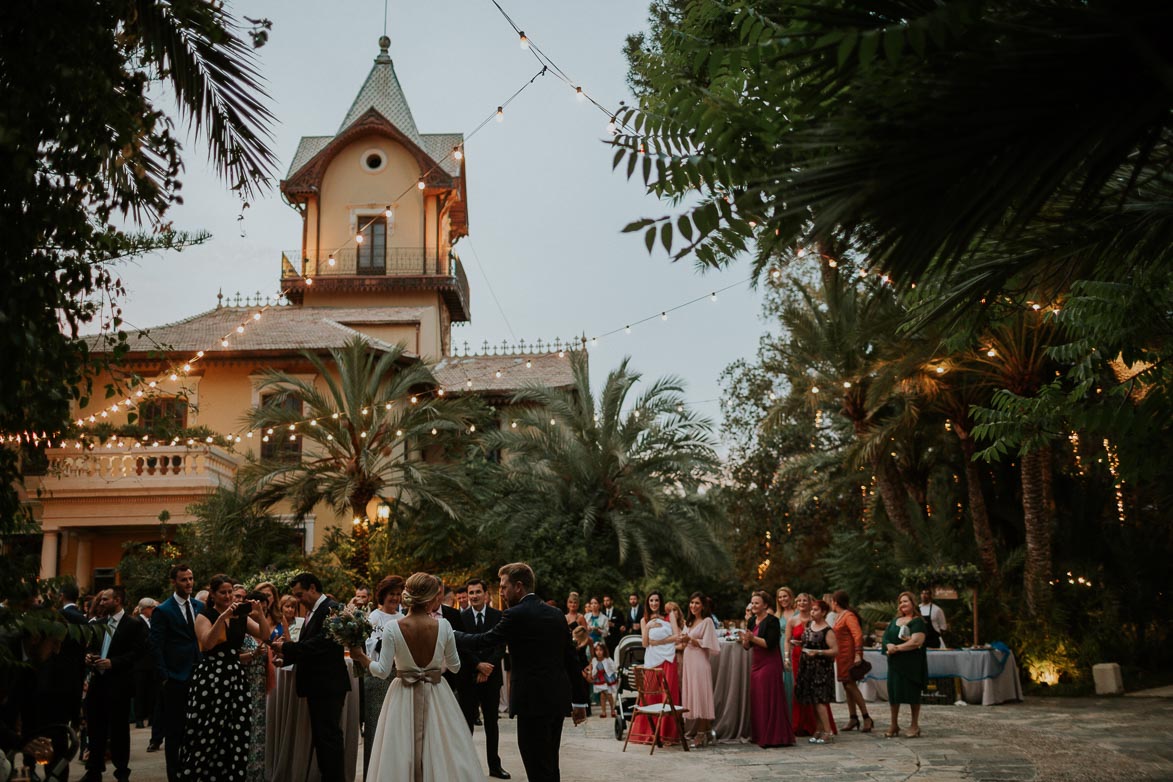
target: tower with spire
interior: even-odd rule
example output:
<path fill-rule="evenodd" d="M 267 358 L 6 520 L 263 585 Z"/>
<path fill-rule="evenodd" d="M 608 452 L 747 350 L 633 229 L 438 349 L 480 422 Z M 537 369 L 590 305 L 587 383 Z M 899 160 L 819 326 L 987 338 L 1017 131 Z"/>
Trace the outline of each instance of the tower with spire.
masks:
<path fill-rule="evenodd" d="M 421 354 L 437 359 L 451 354 L 450 324 L 470 320 L 468 282 L 453 245 L 468 232 L 467 196 L 462 133 L 420 133 L 389 54 L 390 38 L 382 36 L 373 67 L 334 135 L 303 137 L 280 189 L 286 200 L 302 216 L 301 247 L 282 264 L 282 287 L 293 302 L 310 306 L 404 306 L 433 310 L 431 322 L 421 324 Z"/>

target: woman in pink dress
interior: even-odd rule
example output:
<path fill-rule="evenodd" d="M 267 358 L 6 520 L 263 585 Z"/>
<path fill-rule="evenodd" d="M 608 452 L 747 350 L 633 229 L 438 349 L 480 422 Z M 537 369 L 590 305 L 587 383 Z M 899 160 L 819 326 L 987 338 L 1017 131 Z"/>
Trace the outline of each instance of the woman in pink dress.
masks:
<path fill-rule="evenodd" d="M 682 683 L 682 706 L 688 710 L 686 717 L 695 721 L 693 728 L 693 747 L 699 747 L 710 743 L 711 723 L 715 716 L 713 676 L 710 658 L 720 653 L 715 627 L 710 617 L 706 599 L 702 593 L 694 592 L 689 598 L 688 613 L 681 639 L 684 645 Z"/>
<path fill-rule="evenodd" d="M 662 594 L 658 591 L 652 591 L 646 596 L 641 627 L 643 644 L 645 648 L 644 668 L 658 669 L 665 679 L 674 704 L 680 705 L 680 677 L 675 659 L 680 630 L 666 613 Z M 644 714 L 637 714 L 632 724 L 629 741 L 639 743 L 652 744 L 656 724 Z M 667 744 L 677 741 L 680 737 L 675 720 L 666 716 L 660 723 L 660 742 Z M 654 696 L 643 696 L 644 705 L 659 703 L 663 699 Z"/>
<path fill-rule="evenodd" d="M 783 659 L 788 663 L 792 673 L 793 680 L 796 682 L 801 663 L 803 634 L 812 617 L 810 611 L 813 598 L 809 593 L 800 593 L 795 600 L 797 611 L 789 621 L 786 627 Z M 818 716 L 814 706 L 801 704 L 795 698 L 792 709 L 792 724 L 796 736 L 813 736 L 821 730 Z M 833 716 L 829 716 L 832 735 L 837 735 L 838 731 Z"/>
<path fill-rule="evenodd" d="M 752 649 L 752 660 L 750 678 L 750 705 L 752 740 L 762 748 L 794 745 L 794 735 L 787 712 L 782 673 L 782 661 L 778 651 L 781 640 L 781 627 L 777 618 L 770 613 L 770 596 L 765 591 L 755 591 L 750 603 L 753 625 L 752 631 L 743 631 L 741 641 L 743 648 Z"/>

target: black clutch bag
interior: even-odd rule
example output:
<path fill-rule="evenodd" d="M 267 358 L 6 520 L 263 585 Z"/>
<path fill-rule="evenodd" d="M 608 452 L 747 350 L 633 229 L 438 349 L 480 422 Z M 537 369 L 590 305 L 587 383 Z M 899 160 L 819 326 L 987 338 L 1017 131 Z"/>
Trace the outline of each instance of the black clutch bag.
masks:
<path fill-rule="evenodd" d="M 861 681 L 871 670 L 873 665 L 865 660 L 862 660 L 853 664 L 849 670 L 849 675 L 852 681 Z"/>

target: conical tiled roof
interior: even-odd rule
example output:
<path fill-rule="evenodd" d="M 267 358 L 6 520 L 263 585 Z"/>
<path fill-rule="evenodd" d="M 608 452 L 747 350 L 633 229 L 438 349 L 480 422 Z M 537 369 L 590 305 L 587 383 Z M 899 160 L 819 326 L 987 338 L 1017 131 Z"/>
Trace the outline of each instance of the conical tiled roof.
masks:
<path fill-rule="evenodd" d="M 389 52 L 390 39 L 384 35 L 379 41 L 380 51 L 368 76 L 341 124 L 337 132 L 342 132 L 370 109 L 373 108 L 422 149 L 427 149 L 421 137 L 397 76 Z"/>

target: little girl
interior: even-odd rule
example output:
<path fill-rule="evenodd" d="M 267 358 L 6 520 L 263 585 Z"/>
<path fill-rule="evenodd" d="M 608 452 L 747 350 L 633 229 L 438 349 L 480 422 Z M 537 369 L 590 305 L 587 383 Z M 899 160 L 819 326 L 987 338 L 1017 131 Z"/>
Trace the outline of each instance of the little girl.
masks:
<path fill-rule="evenodd" d="M 590 679 L 594 693 L 598 694 L 600 707 L 600 718 L 615 717 L 615 703 L 614 698 L 617 692 L 618 676 L 615 663 L 607 654 L 606 644 L 600 642 L 595 644 L 593 648 L 594 656 L 590 669 L 591 673 Z"/>

